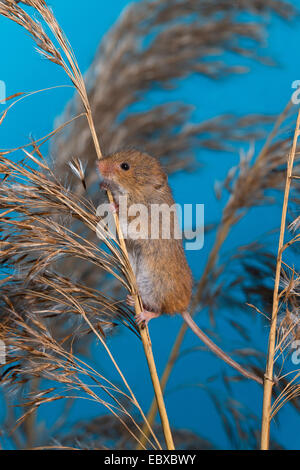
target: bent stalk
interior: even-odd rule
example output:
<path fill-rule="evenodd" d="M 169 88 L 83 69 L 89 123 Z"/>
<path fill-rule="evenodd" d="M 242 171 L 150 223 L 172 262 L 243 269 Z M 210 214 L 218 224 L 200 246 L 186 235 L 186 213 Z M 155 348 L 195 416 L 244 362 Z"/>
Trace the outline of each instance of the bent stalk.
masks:
<path fill-rule="evenodd" d="M 282 259 L 282 255 L 284 243 L 284 237 L 288 204 L 293 167 L 295 157 L 297 142 L 299 136 L 300 118 L 300 109 L 298 112 L 296 127 L 293 140 L 292 148 L 288 158 L 288 162 L 286 180 L 283 204 L 280 231 L 276 269 L 275 281 L 274 285 L 272 313 L 268 350 L 266 370 L 264 378 L 264 386 L 263 405 L 262 416 L 261 439 L 261 450 L 269 450 L 271 413 L 271 407 L 273 383 L 274 356 L 275 352 L 277 318 L 279 301 L 279 288 Z"/>

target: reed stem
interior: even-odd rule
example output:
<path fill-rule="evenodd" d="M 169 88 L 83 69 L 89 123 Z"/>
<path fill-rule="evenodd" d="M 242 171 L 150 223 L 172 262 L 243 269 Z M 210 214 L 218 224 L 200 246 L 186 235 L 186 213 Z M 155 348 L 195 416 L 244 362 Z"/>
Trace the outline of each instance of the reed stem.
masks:
<path fill-rule="evenodd" d="M 164 393 L 165 389 L 171 373 L 173 367 L 178 357 L 181 345 L 186 332 L 188 328 L 186 323 L 183 323 L 177 336 L 169 357 L 168 361 L 160 381 L 160 386 L 163 393 Z M 147 421 L 150 427 L 153 427 L 155 420 L 156 415 L 158 410 L 156 398 L 153 398 L 150 408 L 147 415 Z M 140 437 L 140 441 L 137 446 L 137 450 L 141 450 L 146 443 L 149 431 L 145 422 L 142 429 L 143 433 Z"/>
<path fill-rule="evenodd" d="M 168 450 L 174 450 L 175 448 L 171 431 L 168 417 L 165 405 L 161 385 L 158 376 L 150 339 L 148 327 L 140 328 L 140 333 L 147 362 L 152 382 L 155 395 L 156 403 L 155 409 L 159 411 L 161 422 L 166 444 Z M 135 277 L 130 264 L 127 249 L 119 223 L 117 213 L 114 213 L 115 221 L 120 245 L 128 266 L 127 267 L 130 273 L 130 275 L 132 290 L 131 294 L 135 296 L 135 309 L 137 315 L 142 312 L 142 304 L 135 285 Z M 90 107 L 86 105 L 87 118 L 95 146 L 98 159 L 102 159 L 102 154 L 95 128 Z M 112 204 L 114 198 L 109 190 L 107 192 L 109 200 Z M 145 429 L 147 429 L 147 436 L 149 432 L 147 424 L 145 422 Z"/>
<path fill-rule="evenodd" d="M 296 150 L 297 142 L 299 136 L 300 118 L 300 109 L 298 113 L 292 148 L 288 158 L 287 172 L 281 220 L 276 269 L 275 281 L 274 285 L 272 313 L 268 349 L 266 369 L 264 377 L 264 384 L 263 407 L 262 414 L 261 437 L 261 450 L 269 450 L 270 434 L 271 410 L 273 383 L 274 355 L 275 353 L 276 333 L 279 299 L 279 288 L 282 260 L 282 255 L 284 243 L 284 238 L 286 223 L 286 219 L 292 174 Z"/>
<path fill-rule="evenodd" d="M 229 217 L 227 217 L 223 222 L 218 231 L 214 245 L 210 254 L 204 271 L 199 282 L 196 293 L 193 299 L 191 307 L 191 315 L 197 306 L 199 299 L 206 284 L 209 274 L 213 269 L 217 260 L 221 248 L 229 233 L 231 228 L 236 223 L 235 212 Z M 164 391 L 172 371 L 174 365 L 179 355 L 180 350 L 186 331 L 189 329 L 184 321 L 181 327 L 178 334 L 172 349 L 166 366 L 161 379 L 161 388 Z M 284 109 L 280 114 L 276 120 L 274 126 L 257 158 L 257 164 L 260 164 L 263 160 L 272 142 L 285 118 L 286 118 L 293 102 L 289 101 Z M 153 425 L 157 411 L 156 399 L 153 400 L 147 416 L 147 420 L 150 426 L 154 426 Z M 143 430 L 146 436 L 148 436 L 148 428 L 144 425 Z M 145 438 L 145 436 L 141 436 L 141 443 Z"/>

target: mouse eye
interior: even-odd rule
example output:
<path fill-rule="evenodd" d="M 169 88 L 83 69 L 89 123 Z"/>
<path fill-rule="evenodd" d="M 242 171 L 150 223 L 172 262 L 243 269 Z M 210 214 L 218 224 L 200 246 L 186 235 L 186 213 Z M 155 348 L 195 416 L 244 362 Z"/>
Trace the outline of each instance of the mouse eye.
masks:
<path fill-rule="evenodd" d="M 127 171 L 131 168 L 130 167 L 128 163 L 123 163 L 120 165 L 121 169 L 122 169 L 126 171 Z"/>

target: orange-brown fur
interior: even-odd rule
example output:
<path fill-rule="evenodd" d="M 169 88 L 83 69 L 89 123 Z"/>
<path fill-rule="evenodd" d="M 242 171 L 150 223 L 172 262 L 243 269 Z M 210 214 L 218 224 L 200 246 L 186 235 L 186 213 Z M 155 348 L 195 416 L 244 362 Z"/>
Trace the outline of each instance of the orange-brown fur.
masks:
<path fill-rule="evenodd" d="M 143 239 L 135 240 L 130 238 L 126 240 L 128 251 L 136 277 L 139 290 L 144 306 L 144 311 L 136 316 L 136 320 L 139 326 L 162 313 L 181 313 L 185 322 L 200 339 L 219 357 L 246 377 L 253 379 L 258 383 L 262 383 L 261 378 L 245 369 L 222 350 L 198 327 L 187 310 L 191 298 L 192 282 L 191 273 L 186 260 L 181 240 L 177 239 L 173 236 L 169 239 L 162 239 L 160 226 L 158 239 Z M 104 182 L 111 190 L 117 205 L 120 194 L 126 193 L 128 197 L 128 204 L 145 204 L 148 208 L 152 204 L 166 203 L 170 207 L 174 202 L 170 188 L 167 181 L 167 177 L 158 161 L 150 156 L 135 150 L 129 150 L 116 153 L 103 159 L 99 163 L 99 168 L 104 178 Z M 119 167 L 122 162 L 130 164 L 130 169 L 126 172 Z M 148 228 L 152 221 L 148 220 Z"/>
<path fill-rule="evenodd" d="M 128 250 L 137 279 L 138 286 L 145 309 L 158 313 L 180 313 L 186 310 L 190 302 L 192 287 L 192 280 L 191 273 L 186 260 L 181 239 L 175 239 L 173 227 L 174 219 L 172 214 L 171 219 L 171 239 L 163 239 L 160 225 L 158 239 L 135 240 L 128 238 L 126 242 Z M 128 207 L 132 204 L 145 204 L 150 210 L 151 204 L 166 204 L 170 207 L 175 203 L 167 180 L 167 176 L 160 164 L 155 158 L 135 150 L 119 151 L 104 158 L 99 163 L 99 168 L 106 184 L 110 188 L 117 204 L 120 195 L 126 193 L 128 200 Z M 131 167 L 126 172 L 119 166 L 125 162 Z M 151 221 L 149 216 L 148 225 L 150 231 Z"/>

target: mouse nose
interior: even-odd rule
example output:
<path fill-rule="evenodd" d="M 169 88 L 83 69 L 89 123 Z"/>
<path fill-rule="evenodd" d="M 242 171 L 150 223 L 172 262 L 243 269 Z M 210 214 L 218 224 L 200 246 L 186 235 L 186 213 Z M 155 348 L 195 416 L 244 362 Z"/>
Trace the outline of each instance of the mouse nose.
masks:
<path fill-rule="evenodd" d="M 98 161 L 98 168 L 101 175 L 105 178 L 109 178 L 113 177 L 114 173 L 114 169 L 115 167 L 113 163 L 109 161 L 105 161 L 107 160 L 105 159 Z"/>
<path fill-rule="evenodd" d="M 107 172 L 107 166 L 105 162 L 101 160 L 96 164 L 98 164 L 98 168 L 102 176 L 106 176 L 105 175 Z"/>

